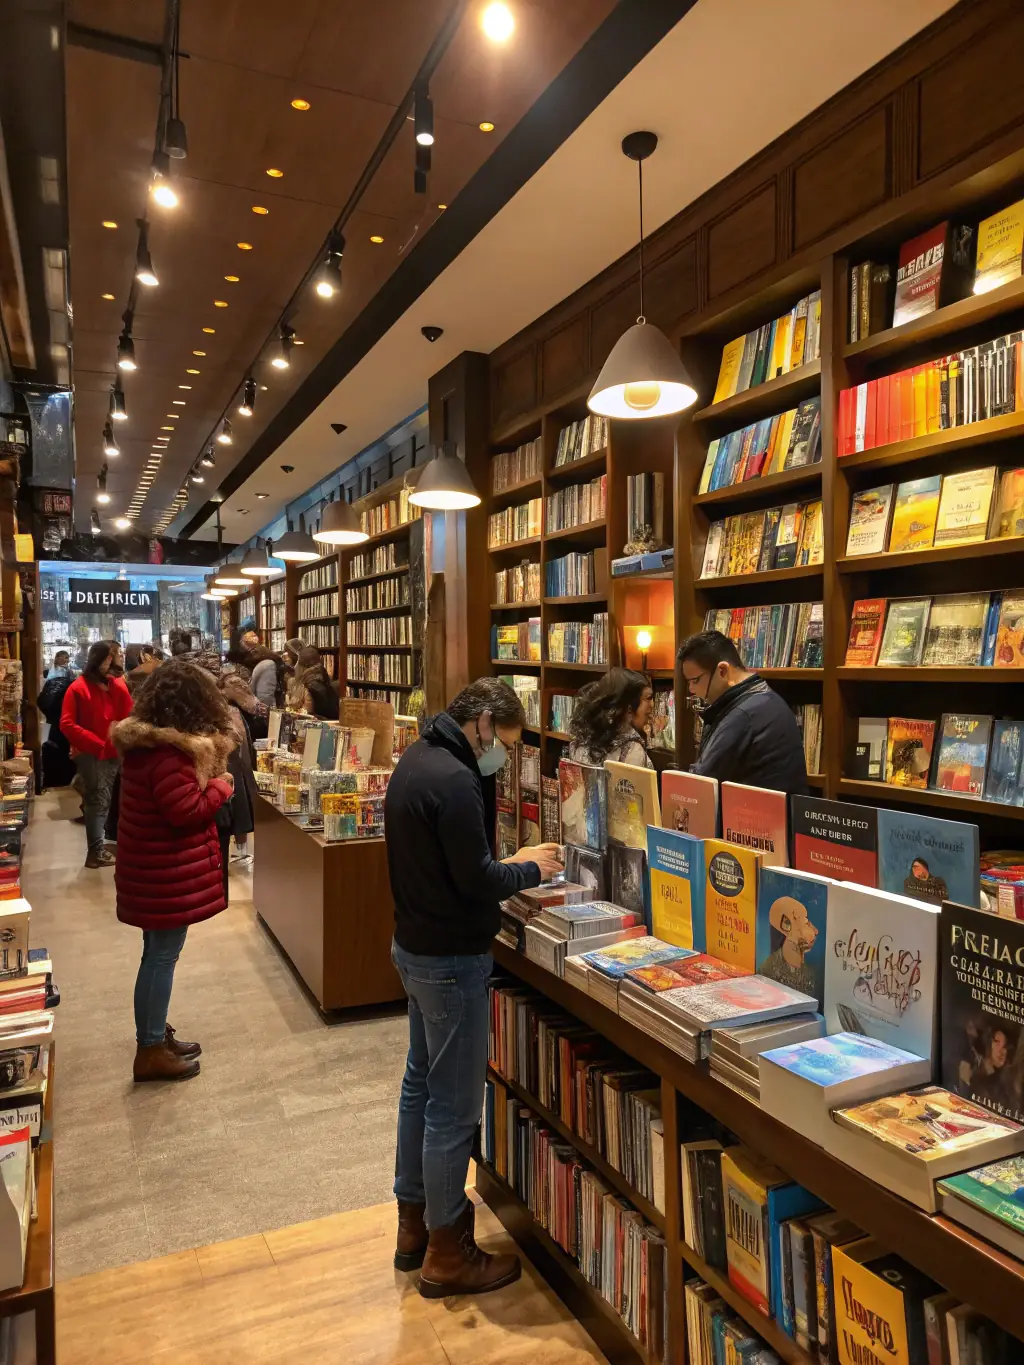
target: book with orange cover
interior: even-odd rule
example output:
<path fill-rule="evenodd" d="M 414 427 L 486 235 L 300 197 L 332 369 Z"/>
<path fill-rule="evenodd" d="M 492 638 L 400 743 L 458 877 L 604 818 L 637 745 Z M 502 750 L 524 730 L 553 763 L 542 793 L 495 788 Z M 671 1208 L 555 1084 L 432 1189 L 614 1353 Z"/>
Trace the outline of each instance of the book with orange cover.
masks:
<path fill-rule="evenodd" d="M 877 381 L 877 391 L 875 425 L 876 433 L 876 444 L 880 446 L 888 444 L 895 439 L 889 432 L 889 413 L 891 376 L 882 376 Z"/>
<path fill-rule="evenodd" d="M 934 475 L 901 483 L 898 487 L 888 550 L 892 553 L 930 548 L 933 544 L 939 504 L 941 475 Z"/>
<path fill-rule="evenodd" d="M 852 610 L 850 631 L 845 660 L 845 666 L 872 667 L 876 664 L 881 644 L 887 599 L 876 598 L 855 600 Z"/>
<path fill-rule="evenodd" d="M 922 365 L 916 367 L 911 371 L 913 391 L 913 436 L 921 436 L 927 434 L 927 367 Z"/>
<path fill-rule="evenodd" d="M 926 373 L 926 429 L 929 434 L 941 431 L 940 401 L 940 370 L 938 362 L 933 362 L 925 367 Z"/>
<path fill-rule="evenodd" d="M 919 789 L 927 789 L 936 724 L 933 720 L 890 717 L 888 721 L 886 779 L 889 784 Z"/>
<path fill-rule="evenodd" d="M 877 436 L 877 414 L 878 380 L 870 380 L 867 385 L 864 430 L 864 449 L 874 449 L 879 443 Z"/>
<path fill-rule="evenodd" d="M 994 659 L 994 667 L 1024 667 L 1024 595 L 1005 593 L 1000 608 Z"/>
<path fill-rule="evenodd" d="M 903 439 L 901 424 L 901 378 L 900 374 L 888 375 L 888 409 L 887 426 L 889 443 L 897 443 Z"/>
<path fill-rule="evenodd" d="M 899 373 L 898 380 L 900 413 L 899 436 L 900 442 L 912 439 L 915 433 L 913 374 L 912 370 L 906 370 Z"/>

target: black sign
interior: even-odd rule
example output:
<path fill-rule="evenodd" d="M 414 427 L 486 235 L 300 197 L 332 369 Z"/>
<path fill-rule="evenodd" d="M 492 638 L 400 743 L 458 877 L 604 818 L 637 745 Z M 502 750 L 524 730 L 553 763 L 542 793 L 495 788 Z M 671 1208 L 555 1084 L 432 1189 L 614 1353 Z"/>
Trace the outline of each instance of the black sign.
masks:
<path fill-rule="evenodd" d="M 125 617 L 151 618 L 156 607 L 153 592 L 133 589 L 126 580 L 81 579 L 69 579 L 69 612 L 74 613 L 105 613 Z"/>

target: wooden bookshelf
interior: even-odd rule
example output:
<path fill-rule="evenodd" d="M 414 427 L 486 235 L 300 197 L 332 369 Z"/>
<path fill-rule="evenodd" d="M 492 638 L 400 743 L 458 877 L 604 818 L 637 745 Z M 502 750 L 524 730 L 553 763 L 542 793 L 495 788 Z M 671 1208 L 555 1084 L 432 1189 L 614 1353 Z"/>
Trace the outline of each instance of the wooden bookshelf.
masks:
<path fill-rule="evenodd" d="M 915 464 L 941 454 L 970 450 L 1000 442 L 1005 442 L 1024 434 L 1024 411 L 1016 411 L 969 424 L 938 431 L 897 442 L 878 446 L 839 457 L 838 464 L 845 469 L 881 470 L 892 467 Z"/>
<path fill-rule="evenodd" d="M 981 295 L 973 295 L 900 326 L 884 329 L 854 343 L 845 343 L 842 349 L 845 359 L 873 362 L 899 355 L 923 344 L 933 344 L 955 336 L 967 329 L 1024 310 L 1024 278 L 1020 278 Z"/>
<path fill-rule="evenodd" d="M 709 506 L 722 510 L 723 515 L 728 515 L 728 511 L 754 502 L 770 504 L 792 500 L 791 494 L 797 490 L 821 488 L 821 467 L 818 463 L 804 467 L 786 470 L 733 484 L 695 496 L 692 504 L 702 507 Z"/>
<path fill-rule="evenodd" d="M 802 398 L 811 396 L 818 391 L 821 378 L 821 361 L 814 360 L 778 377 L 703 408 L 692 414 L 696 423 L 711 424 L 724 431 L 741 427 L 767 416 L 773 416 L 796 406 Z"/>

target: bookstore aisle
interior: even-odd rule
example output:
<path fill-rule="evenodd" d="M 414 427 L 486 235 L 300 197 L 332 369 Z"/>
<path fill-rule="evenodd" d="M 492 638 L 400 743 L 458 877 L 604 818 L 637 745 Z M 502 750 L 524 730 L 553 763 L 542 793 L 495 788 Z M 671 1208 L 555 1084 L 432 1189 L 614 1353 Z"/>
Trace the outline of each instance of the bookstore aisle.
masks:
<path fill-rule="evenodd" d="M 115 919 L 112 872 L 82 868 L 83 831 L 70 821 L 78 805 L 70 791 L 38 796 L 25 840 L 24 888 L 33 908 L 33 935 L 60 962 L 57 1036 L 60 1076 L 55 1092 L 56 1260 L 58 1281 L 387 1201 L 391 1193 L 395 1111 L 406 1046 L 406 1021 L 396 1009 L 370 1011 L 327 1025 L 254 915 L 250 878 L 232 869 L 230 910 L 191 930 L 176 976 L 170 1019 L 182 1036 L 203 1042 L 202 1074 L 186 1084 L 136 1087 L 130 1078 L 134 1043 L 132 995 L 141 936 Z"/>

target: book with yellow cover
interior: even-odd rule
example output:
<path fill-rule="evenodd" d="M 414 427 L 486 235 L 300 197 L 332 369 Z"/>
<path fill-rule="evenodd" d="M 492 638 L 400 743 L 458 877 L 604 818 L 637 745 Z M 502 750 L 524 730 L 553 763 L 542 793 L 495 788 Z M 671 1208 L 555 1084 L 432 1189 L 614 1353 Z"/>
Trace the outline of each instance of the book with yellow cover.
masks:
<path fill-rule="evenodd" d="M 997 469 L 993 466 L 988 468 L 948 475 L 943 479 L 934 536 L 935 547 L 976 542 L 986 540 L 990 524 Z"/>
<path fill-rule="evenodd" d="M 785 373 L 789 356 L 792 324 L 792 313 L 781 316 L 776 322 L 775 334 L 767 379 L 775 378 Z"/>
<path fill-rule="evenodd" d="M 705 950 L 709 955 L 750 972 L 755 972 L 755 934 L 759 871 L 762 863 L 762 854 L 721 840 L 707 839 L 705 843 Z"/>
<path fill-rule="evenodd" d="M 1006 593 L 1003 597 L 1000 610 L 994 658 L 994 667 L 1024 667 L 1024 595 Z"/>
<path fill-rule="evenodd" d="M 927 366 L 918 366 L 912 371 L 911 378 L 913 401 L 913 437 L 924 435 L 928 433 L 927 412 Z"/>
<path fill-rule="evenodd" d="M 1000 487 L 998 517 L 995 533 L 996 538 L 1003 538 L 1024 535 L 1024 468 L 1013 468 L 1003 472 Z"/>
<path fill-rule="evenodd" d="M 698 493 L 702 494 L 708 491 L 720 445 L 720 438 L 715 438 L 710 442 L 699 486 Z"/>
<path fill-rule="evenodd" d="M 608 774 L 608 836 L 610 841 L 629 847 L 647 850 L 647 826 L 660 826 L 661 816 L 658 792 L 658 776 L 655 770 L 607 759 L 604 766 Z"/>
<path fill-rule="evenodd" d="M 790 446 L 797 409 L 793 408 L 782 414 L 780 418 L 770 462 L 765 465 L 764 473 L 768 474 L 781 472 L 784 467 L 784 462 Z"/>
<path fill-rule="evenodd" d="M 941 476 L 935 475 L 901 483 L 897 490 L 889 547 L 890 553 L 932 548 L 938 512 L 940 490 L 942 481 Z"/>
<path fill-rule="evenodd" d="M 721 365 L 715 392 L 712 402 L 716 403 L 734 395 L 747 336 L 743 335 L 728 343 L 723 349 Z"/>
<path fill-rule="evenodd" d="M 912 1365 L 929 1359 L 924 1320 L 924 1300 L 940 1290 L 937 1284 L 867 1236 L 861 1240 L 831 1247 L 834 1296 L 834 1319 L 839 1365 L 858 1365 L 883 1360 L 889 1365 Z"/>
<path fill-rule="evenodd" d="M 975 295 L 987 292 L 1020 277 L 1022 272 L 1022 249 L 1024 245 L 1024 200 L 1020 200 L 979 223 L 974 290 Z"/>
<path fill-rule="evenodd" d="M 793 315 L 794 319 L 793 324 L 788 368 L 792 370 L 801 366 L 803 362 L 805 343 L 808 325 L 809 298 L 802 298 L 796 306 Z"/>

